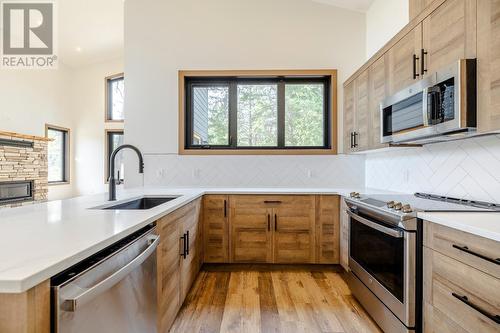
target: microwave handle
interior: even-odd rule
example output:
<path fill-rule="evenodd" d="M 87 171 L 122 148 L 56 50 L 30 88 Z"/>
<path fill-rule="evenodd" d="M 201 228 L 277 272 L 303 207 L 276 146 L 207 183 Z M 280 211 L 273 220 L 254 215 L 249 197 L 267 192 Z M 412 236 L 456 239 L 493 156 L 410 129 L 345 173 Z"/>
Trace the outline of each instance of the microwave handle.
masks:
<path fill-rule="evenodd" d="M 427 86 L 423 91 L 423 99 L 422 104 L 423 115 L 422 113 L 423 125 L 424 127 L 428 127 L 429 125 L 429 116 L 428 103 L 429 89 Z"/>

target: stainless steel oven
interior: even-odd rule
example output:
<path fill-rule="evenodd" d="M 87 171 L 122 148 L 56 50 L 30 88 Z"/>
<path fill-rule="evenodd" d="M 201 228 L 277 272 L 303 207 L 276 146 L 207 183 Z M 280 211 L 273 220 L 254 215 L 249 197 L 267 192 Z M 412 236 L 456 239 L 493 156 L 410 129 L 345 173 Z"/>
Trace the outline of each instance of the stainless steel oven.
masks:
<path fill-rule="evenodd" d="M 417 219 L 412 219 L 401 222 L 388 215 L 372 210 L 359 204 L 347 202 L 348 208 L 346 212 L 349 217 L 349 267 L 351 271 L 349 280 L 349 284 L 354 294 L 385 332 L 414 332 L 416 325 L 416 303 L 417 287 L 416 283 L 417 251 Z"/>
<path fill-rule="evenodd" d="M 462 59 L 434 73 L 428 75 L 420 81 L 385 99 L 381 104 L 381 143 L 429 143 L 450 140 L 466 136 L 475 132 L 476 126 L 476 59 Z"/>

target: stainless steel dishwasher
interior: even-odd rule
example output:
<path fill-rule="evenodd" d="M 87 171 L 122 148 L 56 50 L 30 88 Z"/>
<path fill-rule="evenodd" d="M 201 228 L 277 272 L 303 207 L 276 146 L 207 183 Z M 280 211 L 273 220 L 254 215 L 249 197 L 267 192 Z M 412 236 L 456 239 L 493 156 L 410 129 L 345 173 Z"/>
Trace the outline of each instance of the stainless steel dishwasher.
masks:
<path fill-rule="evenodd" d="M 67 333 L 81 333 L 85 332 L 100 333 L 118 332 L 125 333 L 142 333 L 157 332 L 157 296 L 156 251 L 159 241 L 153 225 L 144 228 L 63 272 L 51 279 L 52 297 L 52 332 Z"/>

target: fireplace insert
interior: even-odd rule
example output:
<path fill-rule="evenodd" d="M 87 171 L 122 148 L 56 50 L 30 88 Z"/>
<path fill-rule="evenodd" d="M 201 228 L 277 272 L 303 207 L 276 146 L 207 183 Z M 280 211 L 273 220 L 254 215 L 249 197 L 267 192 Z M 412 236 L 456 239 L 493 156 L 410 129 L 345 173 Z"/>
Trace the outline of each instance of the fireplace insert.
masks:
<path fill-rule="evenodd" d="M 33 181 L 9 181 L 7 182 L 0 182 L 0 205 L 6 204 L 10 204 L 25 201 L 33 201 Z"/>

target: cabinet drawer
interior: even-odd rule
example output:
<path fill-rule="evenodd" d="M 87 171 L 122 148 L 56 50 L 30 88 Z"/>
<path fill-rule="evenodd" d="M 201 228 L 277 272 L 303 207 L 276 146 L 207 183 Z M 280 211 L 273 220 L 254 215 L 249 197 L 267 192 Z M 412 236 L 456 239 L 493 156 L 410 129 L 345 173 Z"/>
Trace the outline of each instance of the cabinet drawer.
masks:
<path fill-rule="evenodd" d="M 424 247 L 424 301 L 427 307 L 432 305 L 432 310 L 426 309 L 426 312 L 435 313 L 425 317 L 424 316 L 426 331 L 435 332 L 441 331 L 435 327 L 443 320 L 435 320 L 434 315 L 445 316 L 451 322 L 445 327 L 453 327 L 454 323 L 468 332 L 499 332 L 500 325 L 494 321 L 499 319 L 491 317 L 500 316 L 500 280 L 492 276 L 431 249 Z"/>
<path fill-rule="evenodd" d="M 500 243 L 489 239 L 484 238 L 430 222 L 424 222 L 424 245 L 432 249 L 473 267 L 500 279 L 500 252 Z"/>

